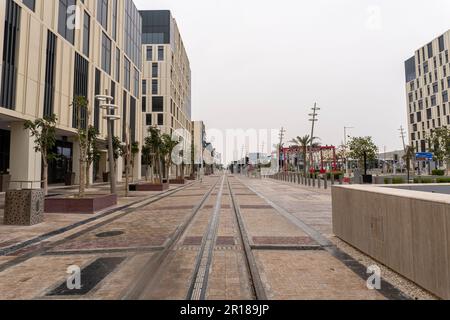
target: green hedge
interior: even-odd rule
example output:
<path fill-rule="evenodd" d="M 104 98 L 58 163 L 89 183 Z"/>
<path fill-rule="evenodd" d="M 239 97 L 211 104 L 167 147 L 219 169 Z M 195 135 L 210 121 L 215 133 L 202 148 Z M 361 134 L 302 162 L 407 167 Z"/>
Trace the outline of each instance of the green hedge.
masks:
<path fill-rule="evenodd" d="M 443 176 L 445 175 L 445 171 L 444 170 L 436 169 L 434 170 L 432 170 L 432 175 L 435 176 Z"/>
<path fill-rule="evenodd" d="M 385 178 L 384 181 L 385 184 L 389 184 L 391 183 L 390 180 L 392 180 L 392 184 L 405 184 L 406 182 L 406 180 L 405 179 L 400 177 L 395 177 L 397 178 Z"/>
<path fill-rule="evenodd" d="M 434 180 L 431 178 L 414 178 L 414 183 L 418 184 L 422 183 L 423 184 L 429 184 L 434 183 Z"/>
<path fill-rule="evenodd" d="M 436 181 L 438 183 L 450 183 L 450 177 L 439 177 L 441 178 L 437 178 Z"/>

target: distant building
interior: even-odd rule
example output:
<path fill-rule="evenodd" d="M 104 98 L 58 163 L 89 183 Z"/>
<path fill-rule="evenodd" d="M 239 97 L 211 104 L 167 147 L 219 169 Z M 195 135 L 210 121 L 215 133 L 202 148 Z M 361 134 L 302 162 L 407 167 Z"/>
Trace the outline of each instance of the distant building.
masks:
<path fill-rule="evenodd" d="M 169 10 L 153 10 L 149 11 L 140 11 L 142 19 L 142 34 L 143 76 L 142 85 L 143 89 L 142 106 L 144 136 L 149 126 L 156 126 L 160 128 L 162 133 L 172 135 L 176 130 L 183 141 L 185 150 L 190 149 L 192 140 L 191 103 L 191 74 L 190 63 L 177 25 Z"/>
<path fill-rule="evenodd" d="M 429 145 L 428 138 L 433 131 L 438 128 L 450 125 L 449 91 L 450 81 L 449 49 L 450 39 L 450 31 L 448 31 L 416 51 L 414 56 L 409 59 L 405 62 L 406 88 L 409 137 L 410 143 L 419 152 L 425 152 L 429 150 Z"/>

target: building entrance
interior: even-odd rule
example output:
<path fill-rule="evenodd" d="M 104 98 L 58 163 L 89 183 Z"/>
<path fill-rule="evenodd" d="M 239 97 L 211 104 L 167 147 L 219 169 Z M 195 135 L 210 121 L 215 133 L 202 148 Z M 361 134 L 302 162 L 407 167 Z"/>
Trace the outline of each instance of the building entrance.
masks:
<path fill-rule="evenodd" d="M 4 174 L 8 172 L 9 168 L 10 146 L 10 131 L 2 130 L 0 128 L 0 174 Z"/>
<path fill-rule="evenodd" d="M 56 156 L 53 160 L 49 162 L 49 170 L 48 174 L 49 184 L 57 184 L 65 182 L 66 175 L 72 173 L 73 144 L 69 142 L 61 141 L 58 140 L 55 147 L 53 151 Z"/>

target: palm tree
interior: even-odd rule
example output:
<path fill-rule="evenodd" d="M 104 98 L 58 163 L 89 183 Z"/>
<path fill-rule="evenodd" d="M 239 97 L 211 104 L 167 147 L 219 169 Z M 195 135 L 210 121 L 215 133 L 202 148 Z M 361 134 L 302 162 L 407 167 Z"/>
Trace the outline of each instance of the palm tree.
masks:
<path fill-rule="evenodd" d="M 409 184 L 410 180 L 410 176 L 411 162 L 415 157 L 415 150 L 413 146 L 406 146 L 405 151 L 405 156 L 404 154 L 403 159 L 406 163 L 407 167 L 407 181 Z"/>
<path fill-rule="evenodd" d="M 316 147 L 320 146 L 320 144 L 314 141 L 318 139 L 319 138 L 315 137 L 311 139 L 310 135 L 306 135 L 302 137 L 299 136 L 290 142 L 298 146 L 301 150 L 303 155 L 304 165 L 304 172 L 306 176 L 307 174 L 307 157 L 308 149 L 310 146 L 312 141 L 313 148 Z"/>

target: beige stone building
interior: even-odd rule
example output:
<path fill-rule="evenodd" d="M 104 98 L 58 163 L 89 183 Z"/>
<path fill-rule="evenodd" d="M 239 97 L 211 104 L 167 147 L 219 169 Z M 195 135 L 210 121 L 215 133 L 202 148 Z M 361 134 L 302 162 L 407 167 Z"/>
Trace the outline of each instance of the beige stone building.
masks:
<path fill-rule="evenodd" d="M 415 55 L 405 62 L 407 106 L 410 144 L 415 147 L 417 152 L 427 152 L 429 148 L 428 138 L 433 131 L 437 128 L 450 125 L 450 112 L 449 99 L 450 77 L 449 51 L 450 37 L 450 30 L 424 46 L 415 51 Z"/>
<path fill-rule="evenodd" d="M 32 120 L 53 114 L 58 117 L 57 144 L 54 151 L 60 156 L 49 165 L 49 183 L 63 183 L 67 173 L 75 172 L 78 179 L 78 150 L 75 135 L 76 113 L 71 106 L 74 96 L 87 96 L 90 108 L 90 124 L 99 129 L 101 140 L 106 141 L 107 129 L 104 111 L 95 100 L 95 95 L 107 92 L 114 97 L 114 104 L 119 106 L 118 112 L 121 118 L 114 126 L 114 134 L 123 141 L 125 129 L 130 128 L 132 140 L 142 142 L 142 114 L 139 110 L 141 103 L 141 18 L 132 0 L 86 0 L 82 1 L 68 0 L 0 0 L 0 7 L 0 69 L 0 173 L 9 172 L 15 181 L 39 181 L 41 177 L 41 163 L 40 154 L 34 152 L 33 138 L 23 128 L 24 120 Z M 100 178 L 108 170 L 106 144 L 102 143 L 102 153 L 100 163 L 92 171 L 89 179 Z M 117 174 L 120 181 L 123 171 L 123 159 L 118 159 Z M 136 165 L 134 175 L 140 177 L 140 165 Z M 139 154 L 135 160 L 140 163 Z M 166 58 L 171 58 L 168 52 Z"/>
<path fill-rule="evenodd" d="M 143 135 L 146 136 L 149 126 L 156 126 L 160 128 L 162 133 L 181 137 L 184 149 L 188 153 L 191 147 L 192 141 L 191 102 L 191 72 L 189 60 L 178 28 L 175 20 L 172 16 L 170 11 L 155 11 L 140 11 L 142 19 L 142 50 L 143 62 L 142 73 L 143 77 L 142 90 Z M 186 169 L 188 173 L 190 161 Z"/>

